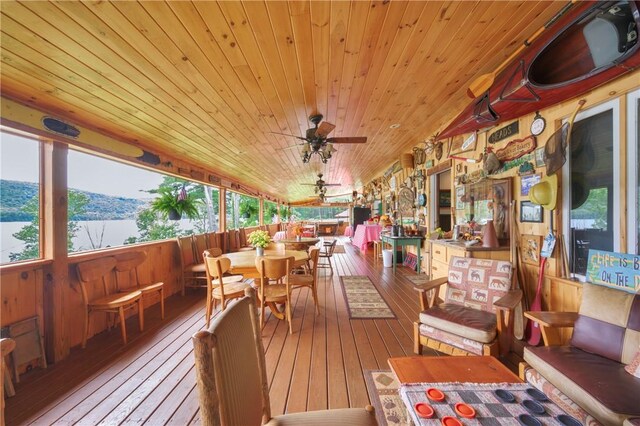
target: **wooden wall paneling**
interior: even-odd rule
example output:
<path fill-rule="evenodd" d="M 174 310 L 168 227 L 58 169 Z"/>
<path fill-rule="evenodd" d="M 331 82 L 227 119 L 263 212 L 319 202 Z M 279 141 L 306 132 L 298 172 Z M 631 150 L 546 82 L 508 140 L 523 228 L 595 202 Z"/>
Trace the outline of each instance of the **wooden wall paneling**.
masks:
<path fill-rule="evenodd" d="M 341 91 L 342 68 L 345 55 L 345 48 L 351 8 L 349 2 L 335 2 L 331 4 L 330 17 L 329 46 L 329 62 L 327 88 L 328 95 L 326 113 L 326 119 L 328 122 L 335 123 L 337 118 L 337 111 L 339 98 Z M 334 132 L 340 132 L 337 128 Z"/>
<path fill-rule="evenodd" d="M 618 201 L 620 215 L 618 216 L 620 232 L 619 249 L 620 252 L 627 252 L 628 242 L 628 232 L 635 232 L 627 229 L 628 195 L 627 181 L 628 173 L 632 172 L 627 169 L 627 140 L 631 136 L 627 134 L 627 119 L 628 115 L 627 110 L 628 106 L 626 94 L 617 98 L 620 106 L 619 125 L 619 147 L 618 166 L 620 171 L 619 176 L 619 182 L 613 182 L 618 188 Z M 636 207 L 631 205 L 632 209 Z"/>
<path fill-rule="evenodd" d="M 4 327 L 8 325 L 37 315 L 40 316 L 41 327 L 43 326 L 42 315 L 42 304 L 43 300 L 42 293 L 42 283 L 38 281 L 42 279 L 41 269 L 37 267 L 29 270 L 2 272 L 1 276 L 2 286 L 1 298 L 2 308 L 2 315 L 0 319 L 0 327 Z"/>

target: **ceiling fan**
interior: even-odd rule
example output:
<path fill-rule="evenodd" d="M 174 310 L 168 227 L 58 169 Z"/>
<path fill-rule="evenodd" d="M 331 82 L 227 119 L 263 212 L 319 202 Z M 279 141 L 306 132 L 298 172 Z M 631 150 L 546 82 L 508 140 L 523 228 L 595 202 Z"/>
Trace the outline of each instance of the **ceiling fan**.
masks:
<path fill-rule="evenodd" d="M 332 186 L 341 186 L 341 184 L 331 183 L 327 183 L 322 179 L 323 175 L 322 173 L 318 173 L 318 180 L 314 183 L 304 183 L 301 185 L 314 186 L 314 190 L 315 194 L 317 194 L 322 201 L 326 196 L 327 187 Z"/>
<path fill-rule="evenodd" d="M 317 114 L 309 117 L 309 119 L 314 125 L 314 127 L 307 129 L 306 133 L 304 137 L 281 133 L 273 132 L 270 133 L 294 137 L 303 141 L 303 143 L 282 149 L 289 149 L 301 146 L 302 150 L 301 155 L 303 163 L 308 163 L 313 153 L 318 155 L 325 164 L 336 150 L 332 147 L 334 143 L 366 143 L 367 137 L 334 137 L 328 138 L 327 136 L 335 129 L 335 125 L 322 121 L 324 115 Z"/>

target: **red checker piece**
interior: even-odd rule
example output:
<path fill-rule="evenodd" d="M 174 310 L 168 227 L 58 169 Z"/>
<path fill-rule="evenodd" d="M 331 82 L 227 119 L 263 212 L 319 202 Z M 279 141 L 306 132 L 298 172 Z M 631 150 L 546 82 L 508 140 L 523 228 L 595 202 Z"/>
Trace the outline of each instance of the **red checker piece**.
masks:
<path fill-rule="evenodd" d="M 446 416 L 441 419 L 441 424 L 444 426 L 462 426 L 462 424 L 457 418 L 450 416 Z"/>
<path fill-rule="evenodd" d="M 426 403 L 420 402 L 416 404 L 414 408 L 418 416 L 422 418 L 430 418 L 433 416 L 434 412 L 433 408 L 428 404 Z"/>
<path fill-rule="evenodd" d="M 457 403 L 454 408 L 455 408 L 456 413 L 462 417 L 467 418 L 473 418 L 476 416 L 476 412 L 474 408 L 464 403 Z"/>
<path fill-rule="evenodd" d="M 426 390 L 426 394 L 428 398 L 434 401 L 443 401 L 445 398 L 445 394 L 440 390 L 436 388 L 429 388 Z"/>

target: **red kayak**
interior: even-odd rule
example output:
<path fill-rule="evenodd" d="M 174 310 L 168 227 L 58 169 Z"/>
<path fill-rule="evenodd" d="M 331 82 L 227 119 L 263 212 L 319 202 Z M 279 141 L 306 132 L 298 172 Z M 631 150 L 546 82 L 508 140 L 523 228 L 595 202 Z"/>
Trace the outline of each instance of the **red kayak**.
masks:
<path fill-rule="evenodd" d="M 493 126 L 505 121 L 517 118 L 579 95 L 631 71 L 640 66 L 640 43 L 637 38 L 640 27 L 640 1 L 620 1 L 616 2 L 590 2 L 578 3 L 562 16 L 528 46 L 521 55 L 499 72 L 490 88 L 477 98 L 440 133 L 438 140 Z"/>

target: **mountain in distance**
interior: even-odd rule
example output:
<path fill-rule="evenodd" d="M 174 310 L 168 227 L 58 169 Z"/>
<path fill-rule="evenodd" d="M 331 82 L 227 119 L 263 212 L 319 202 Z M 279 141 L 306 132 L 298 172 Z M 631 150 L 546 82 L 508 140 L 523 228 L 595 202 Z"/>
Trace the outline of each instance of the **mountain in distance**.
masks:
<path fill-rule="evenodd" d="M 111 196 L 85 191 L 77 191 L 86 195 L 89 199 L 85 214 L 71 218 L 76 221 L 99 220 L 116 220 L 135 219 L 139 209 L 147 205 L 147 201 L 137 199 Z M 22 207 L 32 198 L 38 194 L 39 185 L 35 183 L 7 180 L 0 180 L 0 222 L 27 222 L 32 220 L 32 216 L 21 211 Z"/>

